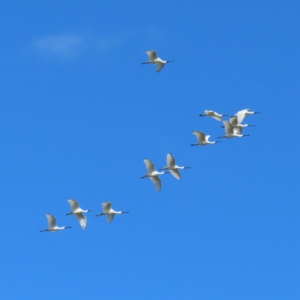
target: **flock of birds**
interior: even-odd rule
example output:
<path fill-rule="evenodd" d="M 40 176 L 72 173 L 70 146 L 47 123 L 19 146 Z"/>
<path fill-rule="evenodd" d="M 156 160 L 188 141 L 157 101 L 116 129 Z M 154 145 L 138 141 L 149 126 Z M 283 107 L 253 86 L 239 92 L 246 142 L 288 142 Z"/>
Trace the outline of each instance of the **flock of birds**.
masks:
<path fill-rule="evenodd" d="M 201 117 L 210 117 L 218 121 L 223 121 L 225 132 L 225 136 L 220 136 L 217 138 L 229 138 L 250 136 L 247 134 L 243 134 L 241 130 L 245 127 L 254 126 L 256 125 L 242 124 L 243 120 L 250 115 L 260 113 L 255 111 L 250 111 L 250 109 L 244 109 L 239 111 L 233 116 L 230 117 L 229 121 L 223 119 L 224 116 L 230 116 L 228 115 L 222 114 L 209 110 L 205 110 L 204 114 L 200 114 Z M 175 159 L 170 152 L 167 156 L 167 165 L 163 168 L 159 169 L 159 171 L 155 170 L 154 164 L 148 159 L 143 159 L 148 173 L 140 178 L 149 178 L 153 183 L 158 193 L 161 189 L 161 182 L 159 175 L 170 173 L 177 179 L 182 179 L 179 170 L 188 169 L 191 167 L 177 165 Z M 91 210 L 84 210 L 80 208 L 78 202 L 73 199 L 68 199 L 72 211 L 65 215 L 74 215 L 79 222 L 82 229 L 86 229 L 87 224 L 87 220 L 84 214 L 93 211 Z M 158 57 L 155 50 L 151 50 L 146 52 L 150 60 L 141 64 L 156 64 L 156 72 L 160 72 L 166 64 L 174 60 L 163 60 Z M 108 223 L 111 223 L 116 214 L 130 213 L 123 211 L 115 211 L 112 207 L 112 202 L 104 202 L 102 205 L 102 212 L 95 217 L 106 215 L 108 219 Z M 191 132 L 196 136 L 198 142 L 190 145 L 193 146 L 205 146 L 211 144 L 215 144 L 222 141 L 209 141 L 210 135 L 206 135 L 204 132 L 196 131 Z M 56 225 L 56 218 L 48 212 L 46 215 L 48 222 L 48 228 L 44 230 L 40 230 L 40 232 L 55 232 L 66 229 L 71 228 L 71 226 L 64 226 L 60 227 Z"/>

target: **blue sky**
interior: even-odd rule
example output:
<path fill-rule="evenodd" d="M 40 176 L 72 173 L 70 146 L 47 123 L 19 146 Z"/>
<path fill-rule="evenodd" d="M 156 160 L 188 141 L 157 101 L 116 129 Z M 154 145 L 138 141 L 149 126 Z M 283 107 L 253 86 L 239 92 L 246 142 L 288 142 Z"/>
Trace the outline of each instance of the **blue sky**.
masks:
<path fill-rule="evenodd" d="M 1 238 L 1 299 L 184 299 L 273 299 L 300 299 L 299 278 L 299 144 L 297 135 L 300 88 L 299 83 L 299 18 L 299 1 L 189 1 L 154 1 L 150 2 L 98 1 L 14 1 L 1 4 L 0 17 L 2 47 L 0 51 L 1 102 L 0 117 L 0 156 Z M 189 147 L 195 140 L 192 130 L 204 131 L 214 139 L 224 133 L 221 122 L 197 116 L 207 109 L 231 115 L 244 108 L 261 111 L 260 115 L 249 116 L 245 121 L 257 126 L 243 130 L 251 137 L 228 140 L 206 147 Z M 162 191 L 158 194 L 150 180 L 139 178 L 146 173 L 143 158 L 148 158 L 162 168 L 170 151 L 179 164 L 193 167 L 182 171 L 182 180 L 178 181 L 168 174 L 162 176 Z M 95 210 L 87 214 L 88 225 L 84 232 L 74 217 L 64 215 L 69 212 L 68 198 L 77 199 L 83 208 Z M 114 209 L 129 211 L 128 215 L 117 216 L 109 226 L 104 218 L 95 218 L 103 201 L 112 201 Z M 155 49 L 161 58 L 176 60 L 157 74 L 153 65 L 141 65 L 147 58 L 145 51 Z M 45 215 L 48 211 L 55 216 L 59 226 L 70 225 L 72 229 L 56 233 L 39 233 L 48 226 Z"/>

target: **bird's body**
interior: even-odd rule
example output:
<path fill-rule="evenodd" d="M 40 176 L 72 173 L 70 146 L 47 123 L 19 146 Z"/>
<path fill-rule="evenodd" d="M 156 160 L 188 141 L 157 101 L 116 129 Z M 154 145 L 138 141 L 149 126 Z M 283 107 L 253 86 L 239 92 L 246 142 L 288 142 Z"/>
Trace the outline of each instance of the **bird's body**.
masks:
<path fill-rule="evenodd" d="M 66 229 L 71 228 L 71 226 L 67 226 L 59 227 L 56 225 L 56 218 L 49 213 L 46 214 L 46 215 L 48 222 L 48 229 L 44 230 L 40 230 L 40 232 L 44 232 L 48 231 L 51 232 L 55 232 Z"/>
<path fill-rule="evenodd" d="M 161 174 L 170 173 L 168 172 L 159 172 L 155 170 L 154 165 L 150 160 L 146 159 L 144 159 L 144 162 L 146 166 L 147 174 L 141 177 L 142 178 L 147 178 L 148 176 L 155 186 L 156 190 L 159 192 L 161 189 L 161 181 L 158 175 L 163 175 Z"/>
<path fill-rule="evenodd" d="M 76 200 L 72 199 L 68 199 L 67 201 L 68 201 L 71 207 L 72 211 L 66 215 L 71 215 L 71 214 L 75 215 L 75 216 L 79 222 L 83 230 L 85 230 L 87 225 L 87 220 L 84 214 L 82 213 L 86 213 L 91 211 L 93 210 L 84 210 L 80 208 L 78 203 Z"/>
<path fill-rule="evenodd" d="M 225 128 L 225 132 L 226 134 L 227 135 L 218 137 L 219 138 L 230 138 L 239 137 L 250 136 L 248 135 L 243 135 L 242 132 L 242 127 L 240 126 L 235 128 L 227 121 L 223 121 L 224 126 Z"/>
<path fill-rule="evenodd" d="M 115 211 L 111 208 L 112 202 L 105 202 L 101 204 L 103 205 L 102 206 L 103 212 L 95 216 L 98 216 L 107 215 L 108 219 L 108 223 L 111 223 L 115 215 L 118 214 L 128 213 L 130 212 L 116 211 Z"/>
<path fill-rule="evenodd" d="M 155 50 L 151 50 L 146 52 L 147 56 L 148 54 L 149 60 L 149 61 L 141 63 L 144 64 L 156 64 L 156 72 L 159 72 L 165 65 L 166 64 L 170 62 L 173 62 L 173 60 L 164 60 L 160 59 L 157 55 L 157 52 Z"/>
<path fill-rule="evenodd" d="M 205 133 L 198 131 L 193 131 L 192 133 L 196 136 L 198 143 L 195 144 L 191 144 L 191 146 L 199 146 L 197 145 L 204 146 L 210 144 L 214 144 L 219 142 L 221 141 L 209 141 L 209 139 L 210 135 L 205 135 Z"/>
<path fill-rule="evenodd" d="M 176 164 L 175 160 L 172 154 L 170 153 L 168 154 L 167 155 L 167 166 L 159 170 L 169 170 L 172 175 L 177 179 L 181 179 L 181 176 L 178 170 L 181 169 L 187 169 L 191 167 L 181 166 L 181 167 L 177 165 Z"/>
<path fill-rule="evenodd" d="M 250 111 L 250 109 L 245 109 L 240 111 L 239 111 L 234 115 L 238 118 L 237 119 L 238 124 L 241 124 L 245 118 L 249 116 L 249 115 L 256 114 L 260 113 L 261 112 Z"/>
<path fill-rule="evenodd" d="M 222 117 L 225 116 L 229 116 L 224 114 L 219 114 L 216 112 L 209 110 L 205 110 L 205 112 L 204 110 L 205 114 L 199 114 L 199 116 L 208 116 L 214 118 L 215 120 L 222 121 Z"/>

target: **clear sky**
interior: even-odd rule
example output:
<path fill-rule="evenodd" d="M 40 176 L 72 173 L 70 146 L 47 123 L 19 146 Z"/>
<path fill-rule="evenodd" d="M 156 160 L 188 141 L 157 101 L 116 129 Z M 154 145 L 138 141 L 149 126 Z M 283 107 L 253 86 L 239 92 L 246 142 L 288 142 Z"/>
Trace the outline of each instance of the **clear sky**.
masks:
<path fill-rule="evenodd" d="M 0 139 L 1 255 L 1 299 L 188 299 L 231 300 L 300 299 L 299 214 L 299 80 L 300 76 L 299 1 L 114 1 L 6 1 L 1 4 L 0 15 L 1 40 L 0 55 Z M 214 140 L 224 133 L 221 122 L 197 116 L 207 109 L 231 115 L 246 107 L 263 113 L 247 117 L 245 122 L 257 125 L 243 130 L 251 137 L 225 140 L 221 143 L 204 147 L 190 147 L 196 140 L 192 130 L 205 131 Z M 179 165 L 191 166 L 191 170 L 183 170 L 180 182 L 168 174 L 162 176 L 162 191 L 158 194 L 149 179 L 139 179 L 146 173 L 143 158 L 151 159 L 158 168 L 166 165 L 166 155 L 171 151 Z M 83 232 L 74 216 L 65 216 L 70 210 L 67 198 L 77 199 L 83 209 L 94 209 L 88 215 L 88 228 Z M 105 217 L 95 218 L 104 201 L 112 201 L 115 210 L 125 210 L 131 213 L 117 216 L 109 226 Z M 157 74 L 153 65 L 141 65 L 147 58 L 145 51 L 155 49 L 162 59 L 175 60 Z M 70 225 L 71 229 L 56 233 L 39 233 L 47 227 L 46 212 L 55 215 L 59 226 Z"/>

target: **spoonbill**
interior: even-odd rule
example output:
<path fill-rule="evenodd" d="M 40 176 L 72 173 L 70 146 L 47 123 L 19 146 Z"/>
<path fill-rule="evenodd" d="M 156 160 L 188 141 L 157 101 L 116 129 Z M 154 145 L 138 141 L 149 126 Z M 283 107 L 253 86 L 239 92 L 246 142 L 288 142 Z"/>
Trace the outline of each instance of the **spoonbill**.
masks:
<path fill-rule="evenodd" d="M 170 153 L 168 154 L 167 155 L 167 166 L 158 170 L 169 170 L 172 175 L 177 179 L 181 179 L 181 176 L 178 170 L 179 169 L 189 169 L 192 167 L 181 166 L 181 167 L 177 165 L 176 164 L 175 160 L 172 154 Z"/>
<path fill-rule="evenodd" d="M 242 132 L 242 127 L 238 127 L 234 128 L 228 121 L 223 121 L 224 126 L 225 128 L 225 132 L 226 134 L 227 135 L 218 137 L 219 138 L 228 138 L 239 137 L 250 136 L 248 135 L 243 135 Z"/>
<path fill-rule="evenodd" d="M 146 166 L 147 174 L 139 178 L 147 178 L 148 176 L 153 183 L 154 184 L 157 191 L 158 193 L 161 189 L 161 181 L 158 175 L 161 175 L 167 173 L 171 173 L 169 172 L 160 172 L 156 171 L 154 165 L 150 160 L 146 159 L 144 159 L 144 162 Z"/>
<path fill-rule="evenodd" d="M 57 232 L 57 231 L 66 229 L 71 228 L 71 226 L 67 226 L 59 227 L 56 225 L 56 218 L 49 213 L 47 213 L 46 216 L 48 220 L 48 229 L 44 230 L 40 230 L 40 232 L 46 232 L 48 231 L 53 232 Z"/>
<path fill-rule="evenodd" d="M 74 214 L 77 219 L 79 222 L 83 230 L 85 230 L 87 225 L 87 220 L 84 214 L 83 213 L 91 212 L 93 210 L 84 210 L 79 207 L 78 201 L 77 201 L 73 199 L 69 199 L 66 201 L 68 201 L 71 207 L 72 210 L 73 211 L 65 215 L 70 215 Z"/>
<path fill-rule="evenodd" d="M 130 212 L 116 211 L 111 208 L 112 202 L 105 202 L 101 204 L 103 205 L 102 206 L 103 212 L 97 215 L 96 214 L 96 218 L 98 216 L 107 215 L 108 219 L 108 223 L 111 223 L 113 219 L 116 214 L 121 214 L 128 213 Z"/>
<path fill-rule="evenodd" d="M 204 116 L 208 116 L 214 118 L 215 120 L 222 121 L 222 117 L 224 116 L 228 116 L 230 115 L 223 114 L 219 114 L 216 112 L 209 110 L 205 110 L 205 112 L 204 110 L 205 114 L 200 114 L 198 115 L 202 117 Z"/>
<path fill-rule="evenodd" d="M 157 52 L 154 50 L 151 50 L 146 52 L 147 56 L 148 54 L 149 59 L 150 60 L 146 62 L 142 62 L 142 64 L 156 64 L 156 72 L 159 72 L 165 65 L 166 64 L 170 62 L 173 62 L 173 60 L 165 60 L 167 61 L 162 60 L 157 56 Z"/>
<path fill-rule="evenodd" d="M 238 124 L 241 124 L 246 117 L 248 117 L 248 115 L 257 114 L 262 112 L 250 111 L 250 109 L 245 109 L 240 111 L 239 111 L 234 115 L 237 116 L 237 120 Z"/>
<path fill-rule="evenodd" d="M 232 128 L 242 127 L 242 128 L 251 126 L 254 127 L 255 127 L 255 125 L 245 124 L 239 124 L 237 120 L 237 116 L 233 116 L 231 117 L 230 118 L 229 123 L 234 127 Z M 223 128 L 224 128 L 224 126 L 220 126 Z"/>
<path fill-rule="evenodd" d="M 199 143 L 193 144 L 190 145 L 193 146 L 199 146 L 197 145 L 204 146 L 210 144 L 214 144 L 219 142 L 221 141 L 212 141 L 214 142 L 209 141 L 210 135 L 205 135 L 205 133 L 197 131 L 193 131 L 192 133 L 197 136 L 196 137 L 198 142 Z"/>

